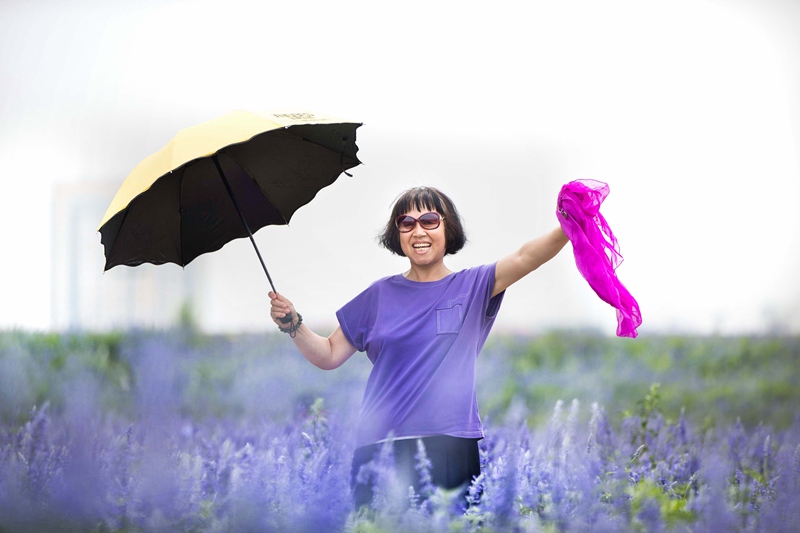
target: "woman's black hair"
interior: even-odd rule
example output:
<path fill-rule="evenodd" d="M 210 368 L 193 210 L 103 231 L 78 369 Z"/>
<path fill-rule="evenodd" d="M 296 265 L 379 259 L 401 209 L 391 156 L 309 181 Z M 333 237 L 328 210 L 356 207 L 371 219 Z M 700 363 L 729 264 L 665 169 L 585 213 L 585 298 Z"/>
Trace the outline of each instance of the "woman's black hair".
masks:
<path fill-rule="evenodd" d="M 443 223 L 445 227 L 446 248 L 445 255 L 454 254 L 463 248 L 467 241 L 466 234 L 456 207 L 449 197 L 434 187 L 414 187 L 401 194 L 395 202 L 390 218 L 383 231 L 378 238 L 380 244 L 394 253 L 401 256 L 405 256 L 400 243 L 399 232 L 395 224 L 395 218 L 412 210 L 422 211 L 427 210 L 435 211 L 444 217 Z"/>

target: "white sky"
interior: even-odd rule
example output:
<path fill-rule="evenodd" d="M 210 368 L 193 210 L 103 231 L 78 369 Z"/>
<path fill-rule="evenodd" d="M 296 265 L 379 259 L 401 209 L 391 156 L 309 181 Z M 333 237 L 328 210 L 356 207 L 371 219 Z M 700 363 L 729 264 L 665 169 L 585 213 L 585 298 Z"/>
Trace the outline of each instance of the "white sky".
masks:
<path fill-rule="evenodd" d="M 0 266 L 0 328 L 49 329 L 51 318 L 52 185 L 81 179 L 121 182 L 139 160 L 162 147 L 177 130 L 235 109 L 291 109 L 319 111 L 363 122 L 358 138 L 363 165 L 338 181 L 295 215 L 290 228 L 265 228 L 256 235 L 277 287 L 293 300 L 312 326 L 330 327 L 334 311 L 374 279 L 404 270 L 406 264 L 375 246 L 374 238 L 398 192 L 421 183 L 439 187 L 453 197 L 466 221 L 471 244 L 448 262 L 452 269 L 493 261 L 556 224 L 553 205 L 561 184 L 580 177 L 607 181 L 612 191 L 602 210 L 620 241 L 625 262 L 617 274 L 641 304 L 645 332 L 763 332 L 778 329 L 800 332 L 800 73 L 800 5 L 791 0 L 541 1 L 450 2 L 288 1 L 158 2 L 6 1 L 0 4 L 0 223 L 3 245 Z M 596 327 L 613 335 L 615 312 L 595 296 L 576 271 L 569 249 L 509 291 L 496 328 L 527 330 L 549 327 Z M 266 328 L 267 285 L 246 240 L 196 261 L 212 279 L 200 296 L 202 324 L 212 331 Z"/>

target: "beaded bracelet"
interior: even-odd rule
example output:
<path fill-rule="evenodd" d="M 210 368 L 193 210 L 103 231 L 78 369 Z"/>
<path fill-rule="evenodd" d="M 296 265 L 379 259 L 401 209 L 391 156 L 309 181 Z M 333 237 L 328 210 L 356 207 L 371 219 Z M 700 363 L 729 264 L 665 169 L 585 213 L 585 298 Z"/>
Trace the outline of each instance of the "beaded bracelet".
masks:
<path fill-rule="evenodd" d="M 290 327 L 288 328 L 283 328 L 278 324 L 278 329 L 284 333 L 288 333 L 293 339 L 296 335 L 296 332 L 299 328 L 303 321 L 302 315 L 298 311 L 297 315 L 298 317 L 298 322 Z"/>

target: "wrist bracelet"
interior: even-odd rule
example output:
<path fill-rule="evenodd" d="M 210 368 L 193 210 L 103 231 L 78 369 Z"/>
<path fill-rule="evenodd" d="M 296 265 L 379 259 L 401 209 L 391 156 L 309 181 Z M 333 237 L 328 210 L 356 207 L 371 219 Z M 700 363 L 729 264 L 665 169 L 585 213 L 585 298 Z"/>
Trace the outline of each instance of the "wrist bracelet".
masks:
<path fill-rule="evenodd" d="M 278 329 L 283 333 L 287 333 L 293 338 L 295 337 L 296 333 L 303 321 L 302 315 L 297 311 L 298 322 L 288 328 L 284 328 L 278 325 Z"/>

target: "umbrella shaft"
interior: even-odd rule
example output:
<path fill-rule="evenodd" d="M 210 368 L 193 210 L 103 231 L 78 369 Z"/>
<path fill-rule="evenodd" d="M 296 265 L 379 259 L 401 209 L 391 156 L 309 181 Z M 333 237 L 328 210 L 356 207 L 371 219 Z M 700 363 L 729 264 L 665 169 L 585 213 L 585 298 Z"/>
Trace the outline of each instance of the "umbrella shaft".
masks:
<path fill-rule="evenodd" d="M 216 153 L 212 158 L 228 193 L 241 220 L 246 230 L 250 240 L 255 250 L 273 292 L 277 293 L 275 287 L 255 241 L 253 235 L 237 202 L 229 183 L 227 180 L 219 162 Z"/>

